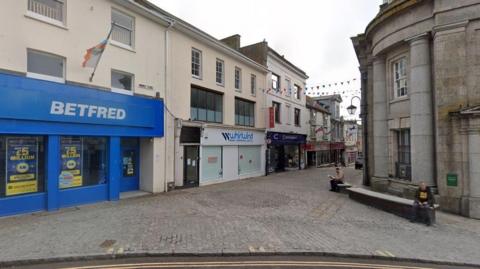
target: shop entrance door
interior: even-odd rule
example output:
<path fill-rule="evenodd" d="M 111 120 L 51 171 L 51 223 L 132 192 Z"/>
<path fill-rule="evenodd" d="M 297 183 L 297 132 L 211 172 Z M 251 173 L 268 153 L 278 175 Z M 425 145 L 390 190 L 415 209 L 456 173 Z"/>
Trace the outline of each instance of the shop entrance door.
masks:
<path fill-rule="evenodd" d="M 122 138 L 121 141 L 121 169 L 120 190 L 121 192 L 137 190 L 139 189 L 139 140 L 135 138 Z"/>
<path fill-rule="evenodd" d="M 184 186 L 187 187 L 194 187 L 199 185 L 199 146 L 184 146 Z"/>

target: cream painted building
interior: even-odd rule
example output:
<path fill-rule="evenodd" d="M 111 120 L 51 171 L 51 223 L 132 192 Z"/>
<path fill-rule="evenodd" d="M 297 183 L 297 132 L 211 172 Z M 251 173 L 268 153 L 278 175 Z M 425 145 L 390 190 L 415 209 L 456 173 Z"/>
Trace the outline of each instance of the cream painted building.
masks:
<path fill-rule="evenodd" d="M 161 16 L 167 16 L 175 20 L 169 31 L 169 57 L 167 61 L 168 84 L 165 99 L 169 111 L 166 115 L 167 165 L 167 184 L 178 186 L 192 186 L 205 185 L 244 178 L 264 175 L 265 159 L 265 94 L 266 68 L 243 55 L 223 42 L 218 40 L 197 28 L 151 4 L 149 7 Z"/>
<path fill-rule="evenodd" d="M 284 57 L 268 46 L 267 42 L 265 41 L 240 48 L 241 52 L 259 63 L 268 67 L 267 83 L 266 88 L 266 105 L 270 110 L 265 115 L 267 122 L 267 136 L 268 146 L 267 161 L 268 173 L 279 171 L 302 169 L 306 167 L 306 153 L 305 148 L 306 142 L 306 138 L 310 128 L 309 120 L 309 112 L 306 106 L 306 98 L 305 91 L 307 74 Z"/>
<path fill-rule="evenodd" d="M 166 32 L 171 21 L 152 12 L 133 1 L 121 0 L 94 0 L 88 1 L 54 0 L 5 0 L 0 11 L 0 21 L 4 26 L 0 35 L 0 90 L 5 104 L 1 103 L 0 114 L 0 171 L 0 201 L 1 215 L 42 210 L 53 210 L 63 207 L 104 200 L 117 200 L 120 192 L 140 189 L 149 192 L 160 192 L 165 190 L 165 140 L 163 136 L 163 99 L 166 85 L 165 58 L 167 54 Z M 93 69 L 81 67 L 86 50 L 105 40 L 112 26 L 112 33 L 92 81 L 88 81 Z M 29 155 L 15 158 L 13 152 Z M 24 168 L 12 170 L 15 166 Z"/>

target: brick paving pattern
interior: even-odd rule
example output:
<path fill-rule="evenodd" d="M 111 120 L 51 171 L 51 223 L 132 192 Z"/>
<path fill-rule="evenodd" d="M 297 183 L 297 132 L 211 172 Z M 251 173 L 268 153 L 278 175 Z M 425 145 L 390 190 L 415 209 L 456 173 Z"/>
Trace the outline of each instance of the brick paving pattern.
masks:
<path fill-rule="evenodd" d="M 324 252 L 344 254 L 360 254 L 480 264 L 480 221 L 438 212 L 436 226 L 430 227 L 411 223 L 407 220 L 349 200 L 347 195 L 329 192 L 327 175 L 335 173 L 332 168 L 324 168 L 282 173 L 259 178 L 237 181 L 192 189 L 177 190 L 169 193 L 66 209 L 51 213 L 46 212 L 0 219 L 0 261 L 92 255 L 111 253 L 190 253 L 309 252 Z M 347 167 L 346 174 L 347 180 L 355 185 L 360 185 L 361 172 Z"/>

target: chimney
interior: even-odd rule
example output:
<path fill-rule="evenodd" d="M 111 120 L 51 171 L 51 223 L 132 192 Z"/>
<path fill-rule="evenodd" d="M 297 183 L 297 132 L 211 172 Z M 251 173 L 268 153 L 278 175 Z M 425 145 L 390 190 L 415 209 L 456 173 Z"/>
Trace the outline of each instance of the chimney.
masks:
<path fill-rule="evenodd" d="M 240 42 L 241 36 L 237 34 L 230 36 L 220 40 L 223 43 L 235 50 L 239 51 L 240 47 Z"/>

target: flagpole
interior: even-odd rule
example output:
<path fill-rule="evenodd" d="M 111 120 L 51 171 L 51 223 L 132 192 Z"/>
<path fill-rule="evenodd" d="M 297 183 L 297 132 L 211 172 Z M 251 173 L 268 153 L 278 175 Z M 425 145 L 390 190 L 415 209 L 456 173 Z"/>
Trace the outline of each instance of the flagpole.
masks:
<path fill-rule="evenodd" d="M 103 52 L 102 54 L 100 54 L 99 58 L 89 79 L 90 82 L 92 82 L 99 62 L 100 62 L 102 55 L 103 57 Z M 113 22 L 111 25 L 111 27 L 106 39 L 107 41 L 107 45 L 108 43 L 108 41 L 112 33 L 114 24 Z"/>

